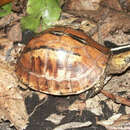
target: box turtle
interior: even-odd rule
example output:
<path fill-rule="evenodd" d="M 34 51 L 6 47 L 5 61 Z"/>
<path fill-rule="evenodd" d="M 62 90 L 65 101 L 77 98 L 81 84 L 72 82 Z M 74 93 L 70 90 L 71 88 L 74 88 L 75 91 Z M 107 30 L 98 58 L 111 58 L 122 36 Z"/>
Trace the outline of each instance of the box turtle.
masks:
<path fill-rule="evenodd" d="M 101 89 L 111 75 L 111 74 L 124 72 L 130 65 L 130 45 L 123 46 L 116 48 L 111 51 L 110 49 L 99 44 L 93 40 L 84 33 L 80 31 L 67 27 L 55 27 L 49 29 L 45 31 L 40 35 L 31 40 L 26 46 L 17 62 L 16 67 L 16 73 L 18 77 L 23 83 L 27 85 L 31 88 L 38 91 L 49 94 L 56 95 L 67 95 L 78 94 L 83 92 L 91 88 Z"/>

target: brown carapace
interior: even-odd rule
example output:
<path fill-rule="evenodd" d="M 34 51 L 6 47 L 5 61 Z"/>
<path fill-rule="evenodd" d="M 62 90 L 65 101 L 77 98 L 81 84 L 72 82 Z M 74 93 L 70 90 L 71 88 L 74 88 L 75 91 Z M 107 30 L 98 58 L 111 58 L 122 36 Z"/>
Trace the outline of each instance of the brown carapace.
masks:
<path fill-rule="evenodd" d="M 7 4 L 14 1 L 15 0 L 0 0 L 0 6 Z"/>
<path fill-rule="evenodd" d="M 104 75 L 105 70 L 108 59 L 109 58 L 110 50 L 101 45 L 97 43 L 82 32 L 66 27 L 56 27 L 47 30 L 42 34 L 31 40 L 24 49 L 20 57 L 17 62 L 16 69 L 16 73 L 18 77 L 23 83 L 27 85 L 33 89 L 49 94 L 58 95 L 67 95 L 78 94 L 85 91 L 94 86 L 100 81 L 100 77 Z"/>

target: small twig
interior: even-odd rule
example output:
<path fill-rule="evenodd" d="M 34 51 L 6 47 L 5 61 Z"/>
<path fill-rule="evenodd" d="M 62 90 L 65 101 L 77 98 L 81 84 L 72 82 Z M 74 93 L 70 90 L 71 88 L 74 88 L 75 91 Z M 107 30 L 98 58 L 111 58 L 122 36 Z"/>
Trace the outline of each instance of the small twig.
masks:
<path fill-rule="evenodd" d="M 114 102 L 126 105 L 130 107 L 130 100 L 120 96 L 116 95 L 113 94 L 108 92 L 109 91 L 103 90 L 101 90 L 102 95 L 103 94 L 114 101 Z"/>
<path fill-rule="evenodd" d="M 47 101 L 46 97 L 45 100 L 40 103 L 34 107 L 33 111 L 29 114 L 29 118 L 30 117 L 36 112 L 38 107 L 39 107 Z"/>

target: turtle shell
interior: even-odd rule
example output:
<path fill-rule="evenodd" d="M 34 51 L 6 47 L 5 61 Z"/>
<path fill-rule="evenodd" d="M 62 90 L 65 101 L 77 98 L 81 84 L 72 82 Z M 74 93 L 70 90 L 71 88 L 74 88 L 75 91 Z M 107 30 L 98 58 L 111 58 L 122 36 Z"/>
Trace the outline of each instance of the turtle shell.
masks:
<path fill-rule="evenodd" d="M 100 78 L 104 73 L 109 55 L 109 50 L 103 46 L 97 43 L 82 32 L 66 27 L 56 27 L 47 30 L 42 34 L 31 40 L 26 46 L 17 62 L 16 67 L 16 73 L 18 77 L 22 82 L 30 87 L 35 90 L 43 92 L 48 94 L 59 95 L 65 95 L 78 94 L 87 90 L 95 85 L 100 79 Z"/>

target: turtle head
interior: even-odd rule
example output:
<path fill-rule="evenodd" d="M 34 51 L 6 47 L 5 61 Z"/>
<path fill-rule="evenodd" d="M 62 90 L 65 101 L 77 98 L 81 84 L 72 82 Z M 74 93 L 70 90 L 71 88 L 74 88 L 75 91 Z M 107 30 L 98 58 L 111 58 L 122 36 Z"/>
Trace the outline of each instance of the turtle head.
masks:
<path fill-rule="evenodd" d="M 106 70 L 108 74 L 121 73 L 125 71 L 126 69 L 130 67 L 130 44 L 122 46 L 121 46 L 111 49 L 111 55 L 109 61 L 108 60 L 107 70 Z"/>

